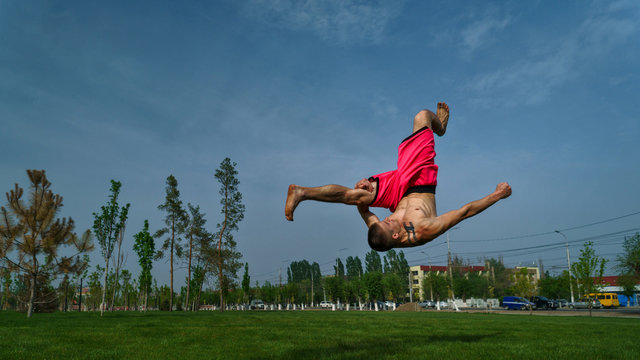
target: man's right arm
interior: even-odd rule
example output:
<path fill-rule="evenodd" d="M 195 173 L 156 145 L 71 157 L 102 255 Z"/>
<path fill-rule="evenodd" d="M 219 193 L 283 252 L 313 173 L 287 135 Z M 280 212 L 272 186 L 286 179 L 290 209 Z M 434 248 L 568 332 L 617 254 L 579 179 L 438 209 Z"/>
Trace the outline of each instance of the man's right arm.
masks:
<path fill-rule="evenodd" d="M 492 193 L 479 200 L 473 201 L 465 205 L 459 209 L 450 211 L 439 216 L 432 220 L 425 221 L 420 227 L 421 233 L 421 238 L 423 242 L 427 242 L 439 236 L 463 220 L 474 216 L 480 213 L 500 200 L 508 197 L 512 194 L 512 189 L 508 183 L 504 182 L 497 185 L 496 190 Z"/>

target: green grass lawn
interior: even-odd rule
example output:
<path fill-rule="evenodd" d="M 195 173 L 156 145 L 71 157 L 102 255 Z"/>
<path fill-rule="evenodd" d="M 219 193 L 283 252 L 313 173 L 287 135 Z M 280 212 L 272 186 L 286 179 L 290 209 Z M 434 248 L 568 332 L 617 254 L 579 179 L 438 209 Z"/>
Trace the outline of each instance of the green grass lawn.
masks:
<path fill-rule="evenodd" d="M 0 359 L 34 359 L 89 358 L 120 359 L 150 358 L 195 359 L 301 359 L 307 358 L 350 359 L 459 359 L 467 358 L 546 359 L 640 359 L 640 320 L 631 318 L 571 317 L 455 313 L 441 312 L 401 313 L 395 312 L 265 311 L 235 312 L 212 312 L 188 313 L 181 312 L 108 313 L 102 318 L 97 313 L 70 313 L 36 314 L 29 320 L 22 313 L 0 312 Z"/>

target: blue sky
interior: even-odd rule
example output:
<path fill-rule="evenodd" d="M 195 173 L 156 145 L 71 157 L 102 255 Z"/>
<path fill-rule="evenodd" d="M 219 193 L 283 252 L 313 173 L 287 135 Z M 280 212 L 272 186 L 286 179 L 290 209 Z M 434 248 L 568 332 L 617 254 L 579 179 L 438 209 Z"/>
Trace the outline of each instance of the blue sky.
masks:
<path fill-rule="evenodd" d="M 475 265 L 484 257 L 503 256 L 508 267 L 542 260 L 546 269 L 559 272 L 566 263 L 565 247 L 537 251 L 513 249 L 563 242 L 563 238 L 553 232 L 640 212 L 639 167 L 640 2 L 634 1 L 481 1 L 219 1 L 177 2 L 0 1 L 0 153 L 2 157 L 0 188 L 6 192 L 16 183 L 27 186 L 26 169 L 46 169 L 54 191 L 65 197 L 63 215 L 75 219 L 78 233 L 92 226 L 92 213 L 107 201 L 110 178 L 123 182 L 121 201 L 132 203 L 126 240 L 131 248 L 134 235 L 148 218 L 153 231 L 161 227 L 165 178 L 171 173 L 177 178 L 184 203 L 198 204 L 206 212 L 211 231 L 220 220 L 215 170 L 226 156 L 236 162 L 247 214 L 235 237 L 254 282 L 277 281 L 279 270 L 293 260 L 317 261 L 328 274 L 335 257 L 362 256 L 367 252 L 366 229 L 354 208 L 336 204 L 302 203 L 292 224 L 285 220 L 283 210 L 287 186 L 291 183 L 312 186 L 334 183 L 351 186 L 361 178 L 395 168 L 397 144 L 410 133 L 412 117 L 423 108 L 434 109 L 437 101 L 447 101 L 452 111 L 447 135 L 436 140 L 437 162 L 440 166 L 437 202 L 440 214 L 490 193 L 501 180 L 512 184 L 514 196 L 461 225 L 450 234 L 452 250 Z M 621 249 L 622 239 L 640 229 L 639 214 L 563 232 L 572 241 L 594 237 L 599 253 L 612 260 Z M 409 264 L 446 263 L 445 236 L 423 247 L 405 250 Z M 156 262 L 154 272 L 162 284 L 168 282 L 168 263 Z M 138 274 L 137 258 L 130 251 L 126 266 Z M 570 246 L 572 258 L 577 259 L 581 240 Z M 95 250 L 94 264 L 102 261 Z"/>

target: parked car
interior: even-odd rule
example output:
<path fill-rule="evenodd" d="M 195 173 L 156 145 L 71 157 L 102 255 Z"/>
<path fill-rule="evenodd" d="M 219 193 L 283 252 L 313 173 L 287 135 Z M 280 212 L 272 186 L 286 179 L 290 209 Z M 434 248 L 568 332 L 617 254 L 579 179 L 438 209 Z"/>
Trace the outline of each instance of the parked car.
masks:
<path fill-rule="evenodd" d="M 565 299 L 558 299 L 554 300 L 557 302 L 559 308 L 564 308 L 568 307 L 568 303 L 570 303 Z"/>
<path fill-rule="evenodd" d="M 549 309 L 554 310 L 558 308 L 558 304 L 554 301 L 547 298 L 543 296 L 533 296 L 528 300 L 534 304 L 535 304 L 535 308 L 541 310 L 545 310 Z"/>
<path fill-rule="evenodd" d="M 569 308 L 574 309 L 588 309 L 589 307 L 589 303 L 591 303 L 592 309 L 600 309 L 603 307 L 598 299 L 593 299 L 583 298 L 576 301 L 568 303 Z"/>
<path fill-rule="evenodd" d="M 264 309 L 265 307 L 265 305 L 261 299 L 255 299 L 250 301 L 250 309 Z"/>
<path fill-rule="evenodd" d="M 527 300 L 521 297 L 515 296 L 505 296 L 499 305 L 506 310 L 522 310 L 531 308 L 535 309 L 536 305 Z"/>
<path fill-rule="evenodd" d="M 447 308 L 449 307 L 449 303 L 446 301 L 441 301 L 439 302 L 439 306 L 442 310 L 442 308 Z"/>
<path fill-rule="evenodd" d="M 419 306 L 423 308 L 432 308 L 436 307 L 436 302 L 434 301 L 429 300 L 425 300 L 423 301 L 418 303 Z"/>
<path fill-rule="evenodd" d="M 332 307 L 334 304 L 329 301 L 321 301 L 320 303 L 320 307 L 323 308 L 332 308 Z"/>
<path fill-rule="evenodd" d="M 393 308 L 395 304 L 393 301 L 385 301 L 385 303 L 384 303 L 387 308 L 392 309 L 393 309 Z"/>

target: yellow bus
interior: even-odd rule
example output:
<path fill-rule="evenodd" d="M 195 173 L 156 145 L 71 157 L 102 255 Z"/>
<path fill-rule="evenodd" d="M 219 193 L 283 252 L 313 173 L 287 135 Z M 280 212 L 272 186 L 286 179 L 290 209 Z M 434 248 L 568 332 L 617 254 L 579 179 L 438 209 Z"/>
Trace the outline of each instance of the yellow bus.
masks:
<path fill-rule="evenodd" d="M 618 298 L 616 293 L 590 293 L 588 296 L 591 298 L 597 298 L 600 302 L 603 307 L 608 308 L 615 307 L 619 307 L 620 305 Z"/>

